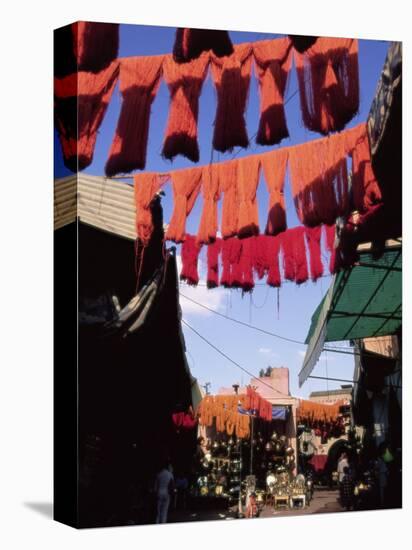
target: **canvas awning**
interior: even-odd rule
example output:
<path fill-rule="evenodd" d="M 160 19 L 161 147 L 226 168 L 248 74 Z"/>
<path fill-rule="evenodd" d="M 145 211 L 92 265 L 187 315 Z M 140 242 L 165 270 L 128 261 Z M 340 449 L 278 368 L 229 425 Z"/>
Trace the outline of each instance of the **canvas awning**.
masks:
<path fill-rule="evenodd" d="M 385 249 L 383 255 L 376 260 L 368 248 L 359 251 L 360 257 L 359 263 L 333 277 L 332 283 L 327 293 L 313 314 L 310 328 L 306 340 L 308 345 L 302 368 L 299 374 L 299 386 L 303 384 L 311 373 L 320 356 L 325 342 L 351 340 L 395 334 L 402 324 L 402 251 L 401 244 L 395 243 Z"/>
<path fill-rule="evenodd" d="M 285 406 L 272 406 L 272 419 L 275 420 L 281 420 L 285 421 L 288 417 L 289 407 Z"/>

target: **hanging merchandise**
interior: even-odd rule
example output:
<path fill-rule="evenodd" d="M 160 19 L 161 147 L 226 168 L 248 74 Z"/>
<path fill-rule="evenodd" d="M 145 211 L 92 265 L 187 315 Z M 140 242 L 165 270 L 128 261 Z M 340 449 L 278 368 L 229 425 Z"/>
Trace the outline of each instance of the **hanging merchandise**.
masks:
<path fill-rule="evenodd" d="M 77 22 L 58 29 L 54 34 L 54 78 L 62 78 L 79 71 L 98 73 L 109 66 L 111 62 L 117 59 L 119 46 L 119 25 L 106 23 Z"/>
<path fill-rule="evenodd" d="M 216 431 L 220 432 L 224 432 L 230 435 L 235 435 L 239 438 L 247 438 L 250 434 L 250 416 L 238 413 L 238 405 L 248 409 L 247 395 L 207 395 L 202 400 L 199 405 L 197 412 L 199 416 L 199 423 L 204 426 L 212 426 L 215 420 Z"/>
<path fill-rule="evenodd" d="M 122 104 L 115 135 L 110 149 L 109 156 L 105 168 L 106 175 L 110 177 L 120 173 L 128 173 L 134 170 L 145 168 L 151 106 L 158 90 L 164 56 L 152 56 L 148 57 L 132 57 L 122 59 L 120 65 L 120 91 L 122 95 Z"/>
<path fill-rule="evenodd" d="M 134 190 L 136 210 L 136 229 L 137 235 L 145 248 L 149 243 L 154 227 L 150 205 L 154 197 L 160 190 L 166 179 L 166 177 L 156 173 L 145 173 L 134 175 Z"/>
<path fill-rule="evenodd" d="M 182 266 L 180 277 L 181 280 L 185 280 L 190 285 L 197 285 L 199 281 L 198 268 L 197 266 L 199 254 L 201 249 L 201 244 L 198 243 L 195 236 L 190 235 L 186 235 L 183 243 L 181 252 Z"/>
<path fill-rule="evenodd" d="M 325 231 L 326 243 L 327 249 L 330 255 L 329 266 L 329 270 L 331 274 L 336 273 L 338 269 L 337 260 L 337 250 L 335 246 L 336 234 L 336 227 L 333 223 L 333 225 L 324 225 Z"/>
<path fill-rule="evenodd" d="M 199 148 L 197 138 L 197 128 L 199 105 L 199 99 L 204 80 L 206 76 L 209 62 L 209 57 L 206 53 L 188 63 L 180 64 L 176 63 L 171 56 L 165 56 L 163 66 L 163 76 L 168 86 L 170 93 L 170 105 L 168 119 L 162 153 L 165 158 L 172 159 L 178 155 L 183 155 L 193 162 L 199 162 Z"/>
<path fill-rule="evenodd" d="M 253 51 L 255 63 L 255 70 L 259 85 L 260 97 L 260 117 L 259 126 L 256 138 L 256 143 L 263 145 L 273 145 L 279 143 L 283 139 L 289 136 L 284 107 L 284 95 L 292 58 L 291 53 L 291 44 L 288 38 L 282 38 L 284 39 L 261 41 L 253 45 Z"/>
<path fill-rule="evenodd" d="M 256 196 L 259 181 L 260 165 L 260 161 L 259 156 L 255 155 L 254 156 L 244 157 L 238 160 L 237 179 L 237 198 L 239 205 L 237 235 L 242 238 L 257 235 L 259 231 L 258 206 Z"/>
<path fill-rule="evenodd" d="M 314 228 L 305 227 L 305 233 L 306 237 L 310 254 L 310 274 L 312 281 L 316 281 L 320 277 L 323 275 L 323 266 L 321 256 L 321 240 L 322 226 L 312 227 Z"/>
<path fill-rule="evenodd" d="M 347 161 L 346 156 L 353 146 L 355 134 L 350 132 L 351 139 L 350 141 L 344 132 L 313 141 L 289 148 L 289 162 L 292 191 L 298 218 L 303 224 L 311 227 L 325 223 L 330 225 L 334 223 L 337 217 L 347 215 L 350 209 Z"/>
<path fill-rule="evenodd" d="M 251 238 L 241 239 L 242 246 L 240 258 L 240 267 L 242 275 L 240 285 L 244 292 L 248 292 L 252 290 L 255 286 L 254 279 L 254 274 L 256 238 L 254 237 L 249 237 Z"/>
<path fill-rule="evenodd" d="M 281 277 L 279 263 L 280 241 L 280 236 L 271 237 L 265 236 L 261 236 L 258 240 L 263 240 L 266 244 L 267 266 L 268 270 L 267 283 L 270 286 L 277 288 L 281 286 Z"/>
<path fill-rule="evenodd" d="M 361 213 L 365 213 L 377 204 L 381 203 L 382 199 L 381 191 L 373 171 L 371 162 L 369 138 L 366 123 L 356 127 L 357 132 L 353 135 L 357 137 L 355 145 L 352 150 L 352 195 L 354 208 Z"/>
<path fill-rule="evenodd" d="M 262 235 L 241 239 L 234 237 L 226 239 L 219 239 L 208 245 L 207 256 L 207 288 L 214 288 L 220 284 L 226 288 L 240 288 L 244 293 L 253 290 L 255 283 L 255 275 L 259 280 L 266 276 L 266 283 L 273 287 L 280 287 L 282 282 L 280 266 L 280 251 L 282 254 L 283 278 L 299 285 L 307 281 L 309 277 L 308 262 L 310 266 L 311 279 L 315 281 L 322 276 L 324 269 L 321 256 L 321 237 L 322 227 L 309 229 L 299 225 L 275 236 Z M 182 273 L 197 273 L 198 249 L 200 245 L 195 236 L 187 235 L 182 248 Z M 325 226 L 326 234 L 326 247 L 331 254 L 330 269 L 336 269 L 335 254 L 333 246 L 334 232 L 334 226 Z M 197 284 L 196 277 L 187 277 L 182 275 L 181 278 L 191 280 L 191 284 Z M 219 281 L 219 256 L 221 260 L 222 273 Z M 186 245 L 189 252 L 184 252 Z M 305 236 L 308 243 L 306 248 Z M 190 238 L 190 243 L 185 242 Z"/>
<path fill-rule="evenodd" d="M 358 111 L 359 107 L 358 41 L 354 39 L 332 38 L 319 37 L 311 46 L 302 53 L 295 49 L 295 61 L 298 80 L 303 123 L 310 130 L 325 134 L 342 130 Z"/>
<path fill-rule="evenodd" d="M 219 192 L 223 195 L 222 208 L 221 235 L 225 239 L 236 235 L 238 226 L 238 212 L 237 205 L 238 201 L 237 182 L 237 178 L 238 160 L 233 160 L 218 164 L 219 184 Z"/>
<path fill-rule="evenodd" d="M 199 194 L 202 174 L 202 169 L 200 168 L 190 168 L 172 172 L 171 177 L 174 201 L 174 205 L 172 217 L 165 236 L 166 240 L 172 240 L 178 243 L 184 241 L 186 231 L 185 230 L 187 216 L 189 215 Z"/>
<path fill-rule="evenodd" d="M 157 173 L 163 180 L 171 179 L 175 204 L 167 238 L 179 243 L 184 240 L 186 218 L 190 213 L 201 189 L 203 196 L 203 207 L 197 238 L 200 243 L 208 244 L 214 241 L 218 233 L 218 201 L 222 195 L 222 215 L 220 231 L 223 239 L 234 237 L 246 238 L 259 235 L 257 192 L 261 165 L 269 195 L 269 208 L 265 231 L 267 235 L 272 236 L 286 232 L 286 221 L 284 188 L 287 166 L 289 162 L 292 191 L 298 217 L 306 227 L 316 227 L 324 224 L 334 225 L 338 216 L 346 216 L 351 212 L 352 206 L 350 201 L 347 156 L 353 154 L 354 178 L 355 189 L 366 190 L 361 196 L 366 208 L 379 195 L 376 181 L 370 179 L 371 170 L 363 139 L 365 125 L 360 125 L 344 132 L 302 144 L 233 160 L 194 168 L 176 170 L 166 173 Z M 145 198 L 146 203 L 153 190 L 149 189 Z M 146 182 L 154 181 L 148 174 Z M 311 278 L 318 277 L 315 269 Z"/>
<path fill-rule="evenodd" d="M 291 42 L 295 50 L 299 52 L 299 53 L 303 53 L 309 48 L 316 42 L 318 37 L 314 36 L 296 35 L 288 35 Z"/>
<path fill-rule="evenodd" d="M 204 165 L 202 169 L 202 184 L 203 206 L 197 237 L 198 241 L 206 244 L 215 241 L 218 229 L 218 208 L 217 203 L 220 197 L 219 184 L 219 166 L 215 164 Z"/>
<path fill-rule="evenodd" d="M 208 289 L 215 288 L 219 285 L 219 256 L 221 251 L 222 245 L 222 239 L 218 238 L 207 247 L 207 285 Z"/>
<path fill-rule="evenodd" d="M 241 263 L 240 261 L 242 249 L 242 241 L 234 237 L 222 241 L 222 273 L 220 283 L 223 286 L 227 288 L 237 288 L 241 287 L 242 279 Z"/>
<path fill-rule="evenodd" d="M 297 422 L 302 422 L 327 421 L 329 422 L 336 421 L 339 415 L 341 406 L 345 404 L 344 400 L 340 400 L 332 404 L 319 403 L 303 399 L 299 401 L 296 413 Z"/>
<path fill-rule="evenodd" d="M 275 157 L 269 156 L 262 156 L 261 161 L 264 177 L 269 195 L 269 210 L 267 223 L 265 231 L 266 235 L 275 235 L 285 230 L 287 226 L 286 219 L 284 192 L 284 187 L 288 155 L 287 149 L 281 149 L 275 153 Z"/>
<path fill-rule="evenodd" d="M 72 25 L 74 33 L 74 49 L 79 71 L 87 71 L 97 73 L 109 66 L 111 62 L 117 59 L 119 47 L 119 24 L 86 22 L 79 22 Z"/>
<path fill-rule="evenodd" d="M 98 130 L 101 124 L 118 78 L 118 61 L 113 61 L 108 67 L 97 73 L 80 71 L 61 78 L 54 78 L 54 85 L 55 107 L 54 112 L 57 129 L 62 147 L 65 166 L 74 172 L 85 169 L 92 161 Z"/>
<path fill-rule="evenodd" d="M 173 59 L 178 63 L 185 63 L 198 58 L 202 53 L 210 50 L 218 57 L 230 55 L 233 53 L 233 48 L 228 31 L 185 28 L 177 28 L 173 50 Z"/>
<path fill-rule="evenodd" d="M 172 419 L 174 426 L 177 431 L 184 430 L 190 430 L 194 429 L 197 425 L 197 420 L 194 416 L 192 412 L 177 412 L 172 414 Z"/>
<path fill-rule="evenodd" d="M 221 152 L 231 151 L 235 146 L 247 147 L 249 143 L 244 115 L 247 101 L 250 79 L 252 56 L 252 43 L 247 43 L 234 46 L 234 52 L 231 56 L 219 57 L 211 54 L 211 73 L 217 92 L 217 107 L 213 140 L 213 148 Z"/>
<path fill-rule="evenodd" d="M 305 230 L 303 226 L 299 226 L 288 230 L 281 234 L 281 244 L 283 255 L 284 279 L 292 281 L 299 285 L 308 280 L 308 271 L 304 236 Z"/>

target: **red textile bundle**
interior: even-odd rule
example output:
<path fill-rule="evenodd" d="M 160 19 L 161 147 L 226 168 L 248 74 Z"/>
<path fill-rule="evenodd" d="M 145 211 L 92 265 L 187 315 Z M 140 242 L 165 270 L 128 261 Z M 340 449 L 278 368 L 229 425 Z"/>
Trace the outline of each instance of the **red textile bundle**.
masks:
<path fill-rule="evenodd" d="M 238 228 L 238 212 L 237 171 L 238 165 L 237 161 L 230 161 L 218 164 L 219 186 L 219 190 L 223 195 L 221 229 L 222 237 L 226 239 L 235 235 Z"/>
<path fill-rule="evenodd" d="M 242 238 L 257 235 L 259 231 L 258 206 L 256 198 L 256 194 L 259 181 L 260 163 L 259 156 L 242 157 L 238 162 L 237 179 L 237 198 L 239 202 L 238 224 L 237 229 L 237 235 Z"/>
<path fill-rule="evenodd" d="M 259 145 L 271 145 L 279 143 L 281 140 L 289 136 L 284 109 L 284 95 L 287 79 L 291 64 L 291 43 L 286 37 L 281 39 L 261 41 L 254 44 L 253 49 L 255 64 L 255 70 L 259 85 L 260 95 L 260 118 L 256 141 Z"/>
<path fill-rule="evenodd" d="M 382 198 L 380 187 L 375 177 L 372 167 L 370 153 L 370 147 L 366 125 L 367 124 L 359 125 L 359 135 L 358 135 L 352 151 L 353 168 L 352 179 L 352 194 L 354 207 L 361 213 L 365 213 L 373 206 L 381 202 Z"/>
<path fill-rule="evenodd" d="M 228 31 L 182 28 L 178 28 L 176 31 L 175 41 L 173 51 L 173 57 L 176 62 L 180 63 L 184 63 L 197 58 L 204 52 L 212 50 L 215 55 L 219 57 L 229 55 L 233 53 L 233 48 Z"/>
<path fill-rule="evenodd" d="M 280 249 L 281 235 L 273 237 L 269 237 L 265 236 L 260 238 L 264 238 L 266 241 L 266 248 L 268 272 L 267 283 L 269 286 L 276 287 L 281 287 L 281 277 L 279 265 L 279 255 Z"/>
<path fill-rule="evenodd" d="M 323 275 L 323 266 L 321 256 L 321 236 L 322 226 L 316 226 L 318 227 L 310 228 L 306 227 L 305 230 L 310 256 L 310 273 L 312 281 L 316 281 L 320 277 Z"/>
<path fill-rule="evenodd" d="M 326 245 L 328 252 L 330 253 L 329 268 L 330 273 L 334 274 L 337 270 L 336 257 L 335 238 L 336 232 L 336 225 L 325 225 Z"/>
<path fill-rule="evenodd" d="M 190 285 L 197 285 L 199 281 L 198 268 L 198 259 L 201 247 L 201 246 L 196 240 L 195 236 L 190 235 L 186 235 L 182 247 L 181 255 L 182 261 L 182 268 L 180 276 L 180 280 L 185 280 Z"/>
<path fill-rule="evenodd" d="M 303 224 L 312 227 L 323 223 L 330 224 L 334 223 L 337 217 L 347 215 L 349 211 L 348 175 L 346 158 L 348 150 L 348 140 L 346 134 L 342 133 L 289 148 L 289 163 L 293 196 L 298 217 Z"/>
<path fill-rule="evenodd" d="M 261 235 L 254 238 L 254 243 L 255 248 L 254 253 L 254 268 L 257 275 L 259 279 L 263 278 L 265 274 L 267 274 L 269 269 L 268 258 L 268 252 L 267 250 L 269 237 L 265 235 Z"/>
<path fill-rule="evenodd" d="M 253 270 L 255 263 L 255 251 L 256 241 L 257 237 L 250 237 L 242 240 L 242 247 L 240 261 L 240 267 L 242 274 L 241 288 L 245 292 L 251 291 L 254 287 L 254 281 Z"/>
<path fill-rule="evenodd" d="M 287 280 L 295 281 L 298 285 L 308 280 L 308 273 L 306 252 L 304 236 L 305 229 L 301 226 L 298 226 L 282 233 L 281 238 L 281 242 L 283 254 L 284 278 Z"/>
<path fill-rule="evenodd" d="M 178 243 L 184 241 L 186 221 L 187 217 L 191 212 L 200 190 L 200 184 L 202 173 L 202 168 L 191 168 L 172 172 L 171 176 L 174 202 L 173 214 L 165 236 L 166 239 L 174 241 Z"/>
<path fill-rule="evenodd" d="M 149 173 L 148 172 L 134 176 L 134 186 L 136 210 L 136 229 L 138 238 L 140 239 L 145 248 L 149 243 L 154 227 L 150 205 L 157 192 L 160 190 L 165 178 L 156 173 Z"/>
<path fill-rule="evenodd" d="M 217 287 L 219 284 L 219 255 L 221 251 L 222 247 L 222 239 L 218 238 L 207 247 L 207 286 L 209 289 Z"/>
<path fill-rule="evenodd" d="M 183 412 L 179 412 L 177 413 L 173 413 L 172 416 L 173 423 L 176 429 L 182 428 L 190 430 L 196 427 L 197 423 L 197 419 L 192 414 Z"/>
<path fill-rule="evenodd" d="M 106 68 L 117 58 L 119 45 L 119 25 L 117 24 L 82 22 L 78 22 L 57 29 L 54 34 L 54 77 L 61 78 L 76 72 L 81 71 L 97 73 Z"/>
<path fill-rule="evenodd" d="M 97 73 L 108 66 L 113 61 L 117 58 L 119 46 L 119 24 L 107 23 L 79 22 L 72 25 L 74 37 L 74 52 L 77 59 L 78 66 L 78 70 Z"/>
<path fill-rule="evenodd" d="M 225 287 L 229 288 L 234 287 L 241 287 L 243 278 L 241 262 L 242 242 L 234 237 L 222 241 L 222 274 L 220 284 Z"/>
<path fill-rule="evenodd" d="M 106 175 L 110 177 L 116 174 L 130 172 L 137 169 L 144 169 L 146 161 L 147 142 L 148 138 L 151 106 L 158 90 L 164 56 L 150 56 L 146 57 L 132 57 L 122 59 L 120 66 L 120 89 L 122 96 L 122 104 L 115 135 L 111 147 L 105 169 Z"/>
<path fill-rule="evenodd" d="M 171 101 L 162 154 L 166 159 L 171 159 L 180 154 L 195 162 L 199 162 L 199 148 L 197 138 L 197 126 L 199 106 L 199 98 L 208 67 L 209 59 L 208 54 L 204 54 L 198 58 L 187 63 L 181 64 L 176 63 L 171 56 L 166 56 L 163 65 L 163 75 L 170 91 Z"/>
<path fill-rule="evenodd" d="M 275 235 L 286 230 L 287 225 L 286 220 L 284 193 L 284 187 L 287 163 L 288 156 L 287 149 L 281 149 L 272 154 L 263 156 L 261 161 L 265 180 L 269 195 L 269 213 L 265 231 L 267 235 Z"/>
<path fill-rule="evenodd" d="M 207 243 L 212 242 L 216 239 L 216 235 L 218 228 L 218 213 L 217 202 L 220 196 L 219 185 L 219 170 L 218 165 L 214 164 L 203 166 L 202 173 L 202 182 L 203 208 L 197 236 L 198 241 L 202 243 Z"/>
<path fill-rule="evenodd" d="M 314 44 L 303 53 L 295 52 L 295 58 L 299 87 L 302 115 L 304 124 L 308 129 L 325 134 L 335 131 L 342 130 L 358 111 L 359 103 L 358 43 L 357 39 L 328 38 L 319 37 Z"/>
<path fill-rule="evenodd" d="M 234 51 L 232 55 L 219 58 L 213 55 L 211 57 L 211 68 L 212 76 L 217 92 L 217 108 L 213 140 L 213 147 L 217 150 L 223 152 L 230 151 L 236 146 L 247 147 L 249 143 L 244 116 L 247 101 L 250 79 L 252 46 L 248 43 L 234 46 Z"/>
<path fill-rule="evenodd" d="M 96 74 L 91 72 L 80 72 L 71 74 L 63 78 L 54 78 L 55 107 L 55 121 L 62 147 L 65 165 L 74 172 L 85 168 L 92 162 L 97 133 L 103 119 L 118 77 L 118 61 L 113 61 L 107 68 Z"/>

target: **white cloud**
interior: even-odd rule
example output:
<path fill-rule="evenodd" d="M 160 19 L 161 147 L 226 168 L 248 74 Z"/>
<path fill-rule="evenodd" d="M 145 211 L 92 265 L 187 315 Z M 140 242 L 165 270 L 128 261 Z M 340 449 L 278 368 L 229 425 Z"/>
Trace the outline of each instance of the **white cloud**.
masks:
<path fill-rule="evenodd" d="M 262 347 L 258 349 L 258 352 L 264 354 L 268 354 L 272 352 L 271 348 L 266 348 Z"/>
<path fill-rule="evenodd" d="M 181 283 L 179 286 L 181 293 L 180 305 L 181 305 L 183 316 L 188 315 L 192 316 L 196 315 L 203 316 L 210 316 L 215 314 L 189 300 L 190 299 L 209 308 L 218 311 L 222 311 L 224 306 L 227 290 L 222 287 L 218 287 L 214 289 L 209 289 L 205 286 L 206 281 L 202 274 L 200 268 L 200 284 L 196 287 Z M 176 255 L 178 271 L 180 275 L 182 264 L 180 255 Z M 187 296 L 189 299 L 187 299 L 183 296 Z"/>
<path fill-rule="evenodd" d="M 298 352 L 297 352 L 299 356 L 299 357 L 304 358 L 306 354 L 306 350 L 298 350 Z"/>

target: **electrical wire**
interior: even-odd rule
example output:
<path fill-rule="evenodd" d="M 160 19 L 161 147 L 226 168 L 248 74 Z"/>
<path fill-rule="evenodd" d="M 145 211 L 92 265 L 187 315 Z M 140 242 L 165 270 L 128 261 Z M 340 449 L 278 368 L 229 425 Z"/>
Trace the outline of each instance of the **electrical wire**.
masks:
<path fill-rule="evenodd" d="M 182 318 L 182 323 L 195 333 L 195 334 L 222 356 L 252 378 L 256 378 L 256 375 L 249 371 L 234 360 L 228 356 L 228 355 L 202 335 L 193 327 Z M 285 395 L 278 390 L 277 390 L 267 383 L 260 379 L 261 384 L 266 386 L 273 391 L 283 396 Z"/>
<path fill-rule="evenodd" d="M 221 317 L 246 327 L 270 336 L 286 341 L 297 344 L 306 346 L 307 344 L 304 342 L 283 336 L 266 330 L 248 323 L 239 320 L 224 314 L 197 301 L 187 296 L 180 292 L 180 296 L 205 309 Z M 327 351 L 349 355 L 354 356 L 367 356 L 376 357 L 376 353 L 368 352 L 365 349 L 363 352 L 349 351 L 345 351 L 345 349 L 328 346 L 327 348 L 323 348 L 323 351 Z"/>

